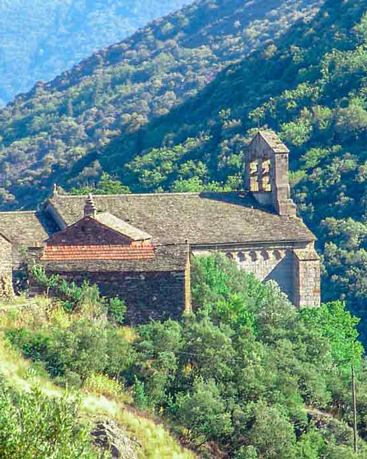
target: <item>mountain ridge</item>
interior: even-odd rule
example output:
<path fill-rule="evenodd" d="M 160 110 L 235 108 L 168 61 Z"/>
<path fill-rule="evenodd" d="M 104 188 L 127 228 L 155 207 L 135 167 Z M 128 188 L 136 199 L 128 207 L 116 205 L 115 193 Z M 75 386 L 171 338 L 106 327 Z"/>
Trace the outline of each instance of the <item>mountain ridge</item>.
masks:
<path fill-rule="evenodd" d="M 43 2 L 36 0 L 20 0 L 13 2 L 0 0 L 0 58 L 2 62 L 2 68 L 0 72 L 0 101 L 9 102 L 16 94 L 30 89 L 36 81 L 50 79 L 88 55 L 93 51 L 127 37 L 153 19 L 179 9 L 191 0 L 170 0 L 162 3 L 155 0 L 129 0 L 123 5 L 115 0 L 107 0 L 103 3 L 80 0 L 69 0 L 65 2 L 58 0 Z"/>
<path fill-rule="evenodd" d="M 274 0 L 271 5 L 278 4 L 278 9 L 269 11 L 269 3 L 262 0 L 251 2 L 217 0 L 215 3 L 202 0 L 191 5 L 179 12 L 157 21 L 123 42 L 97 53 L 71 72 L 66 72 L 51 83 L 37 85 L 29 95 L 24 95 L 0 111 L 1 196 L 4 208 L 34 205 L 34 196 L 41 200 L 52 186 L 50 176 L 68 170 L 75 162 L 93 149 L 99 150 L 121 134 L 137 131 L 150 120 L 168 113 L 172 107 L 195 95 L 225 67 L 259 46 L 270 37 L 280 33 L 301 16 L 294 8 L 301 8 L 303 16 L 316 14 L 320 0 Z M 252 9 L 258 10 L 260 4 L 271 14 L 273 21 L 269 21 L 260 29 L 261 22 Z M 223 20 L 222 3 L 232 14 L 232 34 L 222 35 L 222 25 L 228 22 L 229 13 Z M 196 32 L 196 47 L 190 48 L 182 45 Z M 98 167 L 87 180 L 95 180 L 102 173 Z M 237 19 L 240 12 L 247 14 L 238 28 Z M 31 198 L 29 186 L 33 189 Z M 197 43 L 199 35 L 202 42 Z M 247 39 L 252 34 L 257 36 Z M 56 91 L 56 84 L 61 90 Z M 203 27 L 203 19 L 207 27 Z"/>

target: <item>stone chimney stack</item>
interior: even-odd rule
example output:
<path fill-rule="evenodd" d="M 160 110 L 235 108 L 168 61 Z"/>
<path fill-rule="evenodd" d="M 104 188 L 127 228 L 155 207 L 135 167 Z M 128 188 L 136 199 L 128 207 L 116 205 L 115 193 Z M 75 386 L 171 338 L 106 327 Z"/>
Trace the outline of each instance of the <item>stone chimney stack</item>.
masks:
<path fill-rule="evenodd" d="M 95 218 L 97 213 L 96 207 L 94 202 L 92 194 L 90 193 L 85 203 L 84 210 L 84 217 L 91 217 Z"/>
<path fill-rule="evenodd" d="M 246 190 L 250 191 L 257 201 L 264 205 L 271 205 L 279 215 L 292 217 L 296 216 L 296 207 L 290 195 L 289 176 L 289 150 L 273 131 L 259 131 L 250 144 L 246 157 L 246 175 L 245 184 Z"/>

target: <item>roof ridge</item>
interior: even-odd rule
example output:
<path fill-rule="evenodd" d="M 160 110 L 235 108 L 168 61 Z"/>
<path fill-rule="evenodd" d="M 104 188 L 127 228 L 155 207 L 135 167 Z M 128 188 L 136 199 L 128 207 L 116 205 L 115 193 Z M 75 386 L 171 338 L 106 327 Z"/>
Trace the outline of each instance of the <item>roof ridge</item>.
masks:
<path fill-rule="evenodd" d="M 27 213 L 31 214 L 35 214 L 41 211 L 26 211 L 18 210 L 16 211 L 0 211 L 0 215 L 3 214 L 10 214 L 14 215 L 15 214 L 25 214 Z"/>
<path fill-rule="evenodd" d="M 199 196 L 203 194 L 234 194 L 241 193 L 241 190 L 235 190 L 231 191 L 218 191 L 220 192 L 212 191 L 190 192 L 179 192 L 169 193 L 171 192 L 163 193 L 164 192 L 158 193 L 139 193 L 117 194 L 112 194 L 100 195 L 94 194 L 93 199 L 99 198 L 114 197 L 141 197 L 139 196 L 145 197 L 150 196 L 148 197 L 163 196 Z M 74 199 L 76 198 L 81 199 L 85 199 L 85 195 L 63 195 L 59 194 L 55 198 L 60 198 Z M 52 197 L 49 199 L 56 199 Z"/>

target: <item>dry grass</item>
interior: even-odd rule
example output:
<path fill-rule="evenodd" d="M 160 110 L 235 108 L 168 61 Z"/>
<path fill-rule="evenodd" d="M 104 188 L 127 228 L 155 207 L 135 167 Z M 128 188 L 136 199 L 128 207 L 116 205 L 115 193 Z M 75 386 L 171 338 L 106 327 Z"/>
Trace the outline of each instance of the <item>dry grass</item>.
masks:
<path fill-rule="evenodd" d="M 108 417 L 117 421 L 128 433 L 131 437 L 135 437 L 141 447 L 138 452 L 139 459 L 194 459 L 198 457 L 190 451 L 184 449 L 163 425 L 144 415 L 134 412 L 124 404 L 131 403 L 131 397 L 118 382 L 105 376 L 97 375 L 89 379 L 86 384 L 85 389 L 77 394 L 81 398 L 82 404 L 83 417 L 88 420 L 98 417 Z M 19 352 L 13 349 L 4 337 L 4 333 L 0 331 L 0 371 L 11 385 L 22 391 L 28 391 L 34 386 L 40 387 L 47 396 L 62 396 L 64 391 L 50 380 L 40 366 L 33 364 L 22 357 Z M 17 326 L 38 327 L 37 322 L 32 313 L 19 313 L 14 305 L 8 304 L 3 306 L 8 310 L 0 314 L 0 327 Z M 50 310 L 47 299 L 37 299 L 37 305 L 43 306 L 43 310 L 48 310 L 40 326 L 52 323 L 66 326 L 68 318 L 62 311 L 56 308 Z M 133 341 L 135 337 L 133 329 L 126 327 L 121 329 L 121 333 Z"/>

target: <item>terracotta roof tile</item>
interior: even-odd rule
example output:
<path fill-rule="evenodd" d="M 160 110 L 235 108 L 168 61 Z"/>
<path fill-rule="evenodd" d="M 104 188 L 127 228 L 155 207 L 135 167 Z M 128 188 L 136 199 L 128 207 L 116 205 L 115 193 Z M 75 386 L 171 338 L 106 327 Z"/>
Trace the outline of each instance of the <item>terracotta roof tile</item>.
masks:
<path fill-rule="evenodd" d="M 56 273 L 81 272 L 129 272 L 133 273 L 142 272 L 182 272 L 186 269 L 186 265 L 188 258 L 188 247 L 186 244 L 178 246 L 159 246 L 154 248 L 154 257 L 146 257 L 119 259 L 112 258 L 106 259 L 71 259 L 52 259 L 42 260 L 42 263 L 46 270 Z"/>
<path fill-rule="evenodd" d="M 67 245 L 63 246 L 59 245 L 55 246 L 46 246 L 43 255 L 42 261 L 85 260 L 142 260 L 153 259 L 155 256 L 155 247 L 152 245 L 132 246 L 114 245 L 93 245 L 77 246 Z"/>

